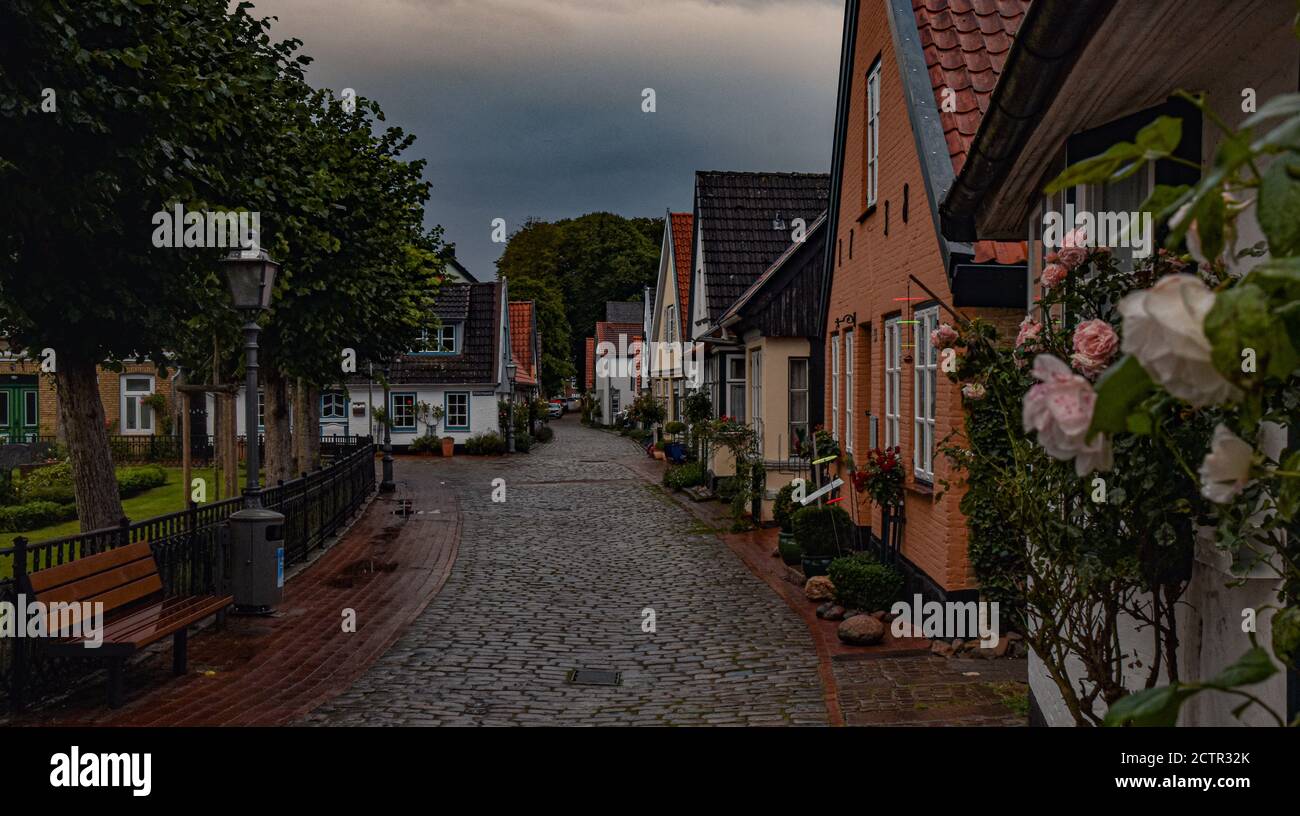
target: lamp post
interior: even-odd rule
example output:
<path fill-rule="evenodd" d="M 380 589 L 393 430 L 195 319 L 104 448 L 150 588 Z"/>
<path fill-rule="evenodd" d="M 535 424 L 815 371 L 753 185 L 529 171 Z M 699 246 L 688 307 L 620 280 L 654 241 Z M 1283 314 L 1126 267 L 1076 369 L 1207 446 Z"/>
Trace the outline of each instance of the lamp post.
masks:
<path fill-rule="evenodd" d="M 259 482 L 260 459 L 257 434 L 258 352 L 258 314 L 269 307 L 274 283 L 279 266 L 263 248 L 234 249 L 222 260 L 234 307 L 245 314 L 246 322 L 244 326 L 246 379 L 245 390 L 246 468 L 247 472 L 243 508 L 229 517 L 231 537 L 232 591 L 237 611 L 255 614 L 271 614 L 281 599 L 284 576 L 283 514 L 262 507 Z"/>
<path fill-rule="evenodd" d="M 390 367 L 386 364 L 383 369 L 383 388 L 385 404 L 385 409 L 383 426 L 384 432 L 382 466 L 382 480 L 378 490 L 382 493 L 391 493 L 395 491 L 395 484 L 393 478 L 393 465 L 391 439 L 391 414 L 392 406 L 390 396 Z"/>
<path fill-rule="evenodd" d="M 516 452 L 515 445 L 514 419 L 515 407 L 515 384 L 517 369 L 517 364 L 512 358 L 506 365 L 509 387 L 507 427 L 507 436 L 508 452 L 512 454 Z"/>

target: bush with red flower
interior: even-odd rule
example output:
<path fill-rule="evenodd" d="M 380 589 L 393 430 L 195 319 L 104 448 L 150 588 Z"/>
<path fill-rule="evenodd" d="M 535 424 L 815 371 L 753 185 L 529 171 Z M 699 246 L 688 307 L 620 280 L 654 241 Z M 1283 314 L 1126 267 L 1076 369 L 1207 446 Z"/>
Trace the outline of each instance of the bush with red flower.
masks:
<path fill-rule="evenodd" d="M 875 448 L 868 451 L 861 468 L 851 475 L 855 491 L 868 494 L 874 503 L 883 509 L 896 508 L 903 504 L 903 487 L 905 475 L 898 446 L 886 448 Z"/>

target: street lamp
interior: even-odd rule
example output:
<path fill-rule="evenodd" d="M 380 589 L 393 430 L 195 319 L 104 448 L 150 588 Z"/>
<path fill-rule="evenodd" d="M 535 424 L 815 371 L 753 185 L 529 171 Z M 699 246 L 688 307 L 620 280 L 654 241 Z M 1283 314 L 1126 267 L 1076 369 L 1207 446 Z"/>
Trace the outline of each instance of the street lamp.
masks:
<path fill-rule="evenodd" d="M 261 248 L 233 249 L 222 261 L 235 308 L 244 313 L 247 321 L 244 325 L 246 382 L 245 387 L 246 466 L 247 472 L 243 508 L 229 517 L 233 573 L 231 581 L 236 610 L 243 613 L 271 614 L 281 599 L 284 576 L 284 515 L 262 507 L 259 482 L 260 461 L 257 432 L 258 363 L 257 359 L 259 327 L 256 317 L 269 307 L 279 265 Z"/>
<path fill-rule="evenodd" d="M 507 431 L 508 453 L 516 453 L 514 432 L 515 394 L 515 383 L 518 364 L 511 358 L 506 367 L 509 385 Z"/>
<path fill-rule="evenodd" d="M 382 466 L 382 480 L 378 490 L 382 493 L 391 493 L 395 491 L 395 484 L 393 478 L 393 465 L 391 439 L 392 404 L 390 397 L 390 366 L 386 364 L 383 368 L 383 385 L 385 405 L 384 421 L 383 426 L 384 430 Z"/>

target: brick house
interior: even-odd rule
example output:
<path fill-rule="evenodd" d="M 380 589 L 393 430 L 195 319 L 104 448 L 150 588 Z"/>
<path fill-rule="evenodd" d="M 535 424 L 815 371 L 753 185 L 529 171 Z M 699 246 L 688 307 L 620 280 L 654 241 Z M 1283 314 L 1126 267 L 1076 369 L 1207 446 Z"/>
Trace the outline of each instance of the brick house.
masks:
<path fill-rule="evenodd" d="M 515 390 L 520 400 L 536 398 L 540 393 L 540 336 L 537 329 L 535 301 L 510 301 L 509 307 L 510 342 L 512 358 L 516 365 Z"/>
<path fill-rule="evenodd" d="M 109 435 L 152 435 L 162 432 L 172 420 L 176 407 L 173 394 L 174 370 L 164 375 L 151 363 L 124 363 L 120 371 L 101 366 L 98 377 L 98 386 Z M 19 441 L 35 436 L 56 437 L 60 435 L 60 420 L 54 375 L 40 372 L 40 360 L 6 352 L 0 352 L 0 442 Z M 160 422 L 145 400 L 155 393 L 163 395 L 167 401 L 168 418 Z"/>
<path fill-rule="evenodd" d="M 929 335 L 941 322 L 955 322 L 947 310 L 986 317 L 1012 329 L 1024 315 L 1026 270 L 1023 243 L 955 242 L 940 234 L 937 208 L 955 173 L 960 170 L 1029 0 L 850 0 L 846 7 L 836 119 L 822 317 L 825 361 L 825 423 L 847 455 L 861 460 L 870 448 L 900 446 L 907 472 L 900 562 L 913 590 L 935 599 L 967 599 L 977 592 L 968 559 L 966 522 L 958 508 L 961 489 L 941 490 L 948 468 L 940 448 L 946 436 L 964 423 L 959 389 L 938 372 L 938 356 Z M 863 496 L 845 502 L 863 533 L 881 535 L 880 512 Z"/>
<path fill-rule="evenodd" d="M 652 393 L 666 408 L 666 421 L 682 420 L 681 402 L 690 389 L 679 353 L 675 356 L 674 351 L 691 338 L 688 329 L 691 268 L 692 213 L 669 213 L 666 219 L 658 274 L 653 296 L 654 307 L 647 335 L 654 344 L 654 354 L 650 380 Z"/>

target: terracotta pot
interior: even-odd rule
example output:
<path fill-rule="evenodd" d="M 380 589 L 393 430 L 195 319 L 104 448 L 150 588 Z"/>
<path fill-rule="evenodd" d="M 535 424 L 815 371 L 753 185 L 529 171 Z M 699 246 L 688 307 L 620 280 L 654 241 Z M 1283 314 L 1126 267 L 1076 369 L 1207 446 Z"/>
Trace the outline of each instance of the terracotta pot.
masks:
<path fill-rule="evenodd" d="M 440 440 L 441 444 L 441 454 L 445 457 L 452 457 L 454 453 L 454 440 L 450 437 L 444 437 Z"/>
<path fill-rule="evenodd" d="M 666 459 L 666 453 L 662 450 L 656 449 L 653 451 L 653 455 L 656 460 L 662 461 Z"/>

